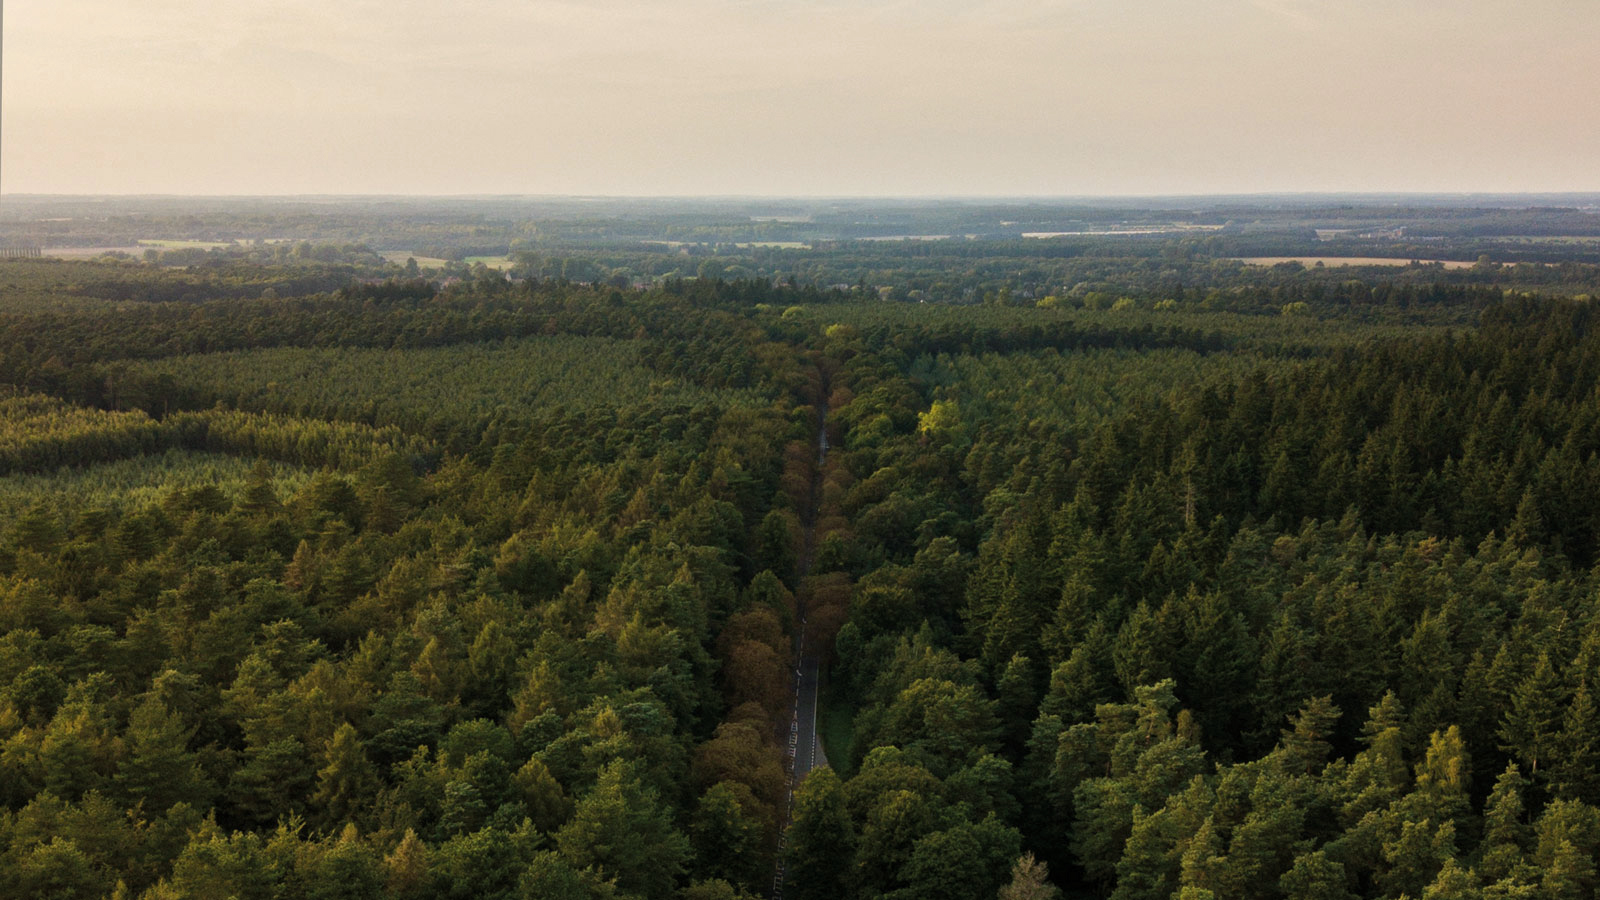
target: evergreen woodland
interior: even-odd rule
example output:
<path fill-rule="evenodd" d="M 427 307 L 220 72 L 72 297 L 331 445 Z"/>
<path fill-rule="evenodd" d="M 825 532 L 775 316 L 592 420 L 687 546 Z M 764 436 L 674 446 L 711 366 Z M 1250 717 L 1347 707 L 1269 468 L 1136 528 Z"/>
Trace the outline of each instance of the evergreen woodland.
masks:
<path fill-rule="evenodd" d="M 1147 280 L 1137 303 L 919 304 L 760 278 L 669 280 L 650 288 L 485 274 L 450 284 L 250 261 L 212 269 L 26 260 L 0 264 L 0 896 L 24 898 L 433 898 L 727 900 L 771 895 L 782 846 L 786 896 L 804 900 L 1594 898 L 1600 885 L 1600 318 L 1592 301 L 1503 291 L 1457 272 L 1436 286 L 1331 283 L 1323 273 L 1223 271 L 1225 288 L 1170 291 Z M 800 632 L 823 664 L 823 766 L 791 788 L 785 753 Z"/>

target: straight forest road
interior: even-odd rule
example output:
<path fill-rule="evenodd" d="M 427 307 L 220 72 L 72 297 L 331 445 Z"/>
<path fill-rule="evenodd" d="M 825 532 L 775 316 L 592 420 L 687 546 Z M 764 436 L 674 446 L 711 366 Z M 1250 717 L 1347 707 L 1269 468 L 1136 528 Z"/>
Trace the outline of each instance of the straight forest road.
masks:
<path fill-rule="evenodd" d="M 782 900 L 786 871 L 787 830 L 793 815 L 794 790 L 814 768 L 828 764 L 816 729 L 819 705 L 820 655 L 813 652 L 807 640 L 807 619 L 803 588 L 797 595 L 798 620 L 794 647 L 796 656 L 795 689 L 787 752 L 790 768 L 782 827 L 779 840 L 779 860 L 773 888 L 773 900 Z M 803 545 L 797 567 L 798 581 L 802 581 L 810 574 L 815 548 L 815 526 L 821 496 L 824 468 L 829 447 L 826 430 L 826 400 L 818 402 L 817 462 L 805 515 Z"/>
<path fill-rule="evenodd" d="M 801 659 L 799 674 L 793 733 L 796 737 L 794 755 L 792 785 L 797 786 L 812 769 L 828 764 L 816 730 L 818 712 L 819 662 L 815 657 L 806 656 Z"/>
<path fill-rule="evenodd" d="M 806 610 L 801 606 L 798 651 L 799 668 L 796 674 L 796 700 L 793 732 L 797 737 L 790 791 L 816 766 L 828 765 L 816 731 L 819 704 L 820 656 L 814 652 L 807 639 Z M 823 402 L 818 404 L 817 461 L 807 516 L 804 554 L 800 569 L 801 578 L 809 575 L 815 552 L 815 529 L 824 478 L 824 470 L 829 449 L 826 423 L 827 405 Z"/>

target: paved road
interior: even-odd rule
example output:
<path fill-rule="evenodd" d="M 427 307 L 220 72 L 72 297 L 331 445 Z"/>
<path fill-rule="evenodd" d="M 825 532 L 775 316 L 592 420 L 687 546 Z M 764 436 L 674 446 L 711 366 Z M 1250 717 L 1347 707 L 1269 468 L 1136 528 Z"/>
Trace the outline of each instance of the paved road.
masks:
<path fill-rule="evenodd" d="M 807 641 L 806 610 L 801 607 L 798 652 L 799 668 L 796 679 L 796 696 L 793 733 L 796 737 L 790 791 L 815 767 L 828 764 L 816 731 L 818 704 L 820 659 Z M 805 553 L 801 565 L 801 577 L 809 574 L 815 550 L 815 522 L 820 504 L 823 478 L 829 447 L 826 425 L 827 405 L 818 402 L 817 462 L 806 521 Z"/>
<path fill-rule="evenodd" d="M 779 861 L 772 892 L 773 900 L 782 900 L 786 877 L 785 853 L 787 849 L 787 828 L 792 818 L 794 789 L 814 768 L 828 765 L 817 731 L 820 661 L 808 645 L 806 638 L 806 611 L 803 605 L 798 608 L 800 619 L 795 647 L 798 668 L 795 673 L 795 694 L 792 708 L 787 752 L 791 765 L 779 845 Z M 829 447 L 826 432 L 826 406 L 818 404 L 819 423 L 817 469 L 814 474 L 810 500 L 804 518 L 805 532 L 798 573 L 802 579 L 809 574 L 815 543 L 814 529 L 823 478 L 822 473 Z"/>
<path fill-rule="evenodd" d="M 792 782 L 796 787 L 813 768 L 828 764 L 817 732 L 819 663 L 813 656 L 802 657 L 797 695 L 794 735 L 796 736 Z"/>

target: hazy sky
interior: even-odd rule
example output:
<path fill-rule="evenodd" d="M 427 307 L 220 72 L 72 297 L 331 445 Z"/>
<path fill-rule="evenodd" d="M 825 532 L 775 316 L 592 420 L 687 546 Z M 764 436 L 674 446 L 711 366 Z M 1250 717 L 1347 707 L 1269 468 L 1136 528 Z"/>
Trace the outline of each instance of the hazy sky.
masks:
<path fill-rule="evenodd" d="M 14 0 L 5 4 L 4 189 L 8 192 L 129 193 L 448 193 L 989 195 L 1321 190 L 1600 190 L 1600 2 L 1581 0 L 791 0 Z"/>

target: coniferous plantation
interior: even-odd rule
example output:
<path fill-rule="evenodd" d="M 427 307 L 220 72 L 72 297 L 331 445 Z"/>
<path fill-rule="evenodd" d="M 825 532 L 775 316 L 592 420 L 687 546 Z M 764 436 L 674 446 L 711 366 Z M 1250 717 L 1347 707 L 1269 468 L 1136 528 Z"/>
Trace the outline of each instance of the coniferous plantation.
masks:
<path fill-rule="evenodd" d="M 588 247 L 418 267 L 355 244 L 0 262 L 0 896 L 24 898 L 433 898 L 725 900 L 780 895 L 801 900 L 1593 898 L 1600 887 L 1600 354 L 1599 268 L 1568 247 L 1550 265 L 1248 266 L 1208 243 L 1121 238 L 1115 247 L 1068 241 L 701 249 L 694 271 L 660 247 Z M 795 770 L 796 683 L 816 693 L 817 767 Z"/>

